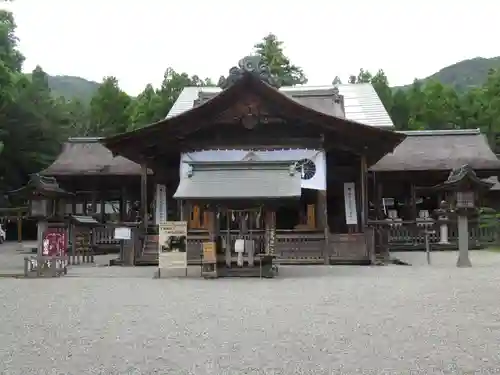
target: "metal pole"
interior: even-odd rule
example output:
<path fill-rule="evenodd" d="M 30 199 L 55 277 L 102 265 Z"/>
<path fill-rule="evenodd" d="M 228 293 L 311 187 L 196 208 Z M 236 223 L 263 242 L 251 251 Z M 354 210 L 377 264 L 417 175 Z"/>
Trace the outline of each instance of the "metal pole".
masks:
<path fill-rule="evenodd" d="M 430 234 L 434 234 L 436 232 L 432 231 L 426 230 L 424 232 L 425 245 L 426 251 L 426 256 L 428 265 L 431 265 L 431 253 L 429 237 Z"/>
<path fill-rule="evenodd" d="M 22 213 L 20 209 L 19 209 L 17 213 L 17 222 L 16 220 L 17 228 L 17 234 L 18 246 L 19 250 L 24 250 L 23 244 L 22 233 Z"/>
<path fill-rule="evenodd" d="M 424 234 L 425 241 L 426 255 L 428 265 L 432 264 L 431 263 L 430 250 L 429 236 L 429 232 L 427 231 L 425 231 Z"/>

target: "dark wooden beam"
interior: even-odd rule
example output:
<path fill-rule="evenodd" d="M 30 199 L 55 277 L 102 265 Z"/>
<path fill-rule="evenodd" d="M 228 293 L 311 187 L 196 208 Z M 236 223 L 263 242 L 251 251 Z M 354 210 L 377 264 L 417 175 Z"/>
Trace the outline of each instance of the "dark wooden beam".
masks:
<path fill-rule="evenodd" d="M 368 211 L 369 207 L 368 207 L 367 184 L 367 163 L 365 155 L 361 156 L 360 171 L 361 196 L 361 221 L 363 232 L 365 229 L 368 217 Z"/>
<path fill-rule="evenodd" d="M 221 140 L 217 142 L 211 142 L 208 144 L 204 141 L 192 141 L 180 142 L 179 145 L 184 151 L 188 151 L 204 149 L 208 148 L 219 149 L 231 148 L 235 147 L 243 149 L 258 149 L 281 148 L 293 148 L 297 147 L 306 148 L 320 148 L 323 142 L 319 139 L 284 137 L 280 139 L 263 139 L 259 137 L 248 136 L 239 140 Z"/>
<path fill-rule="evenodd" d="M 141 166 L 141 214 L 143 222 L 142 225 L 144 229 L 147 229 L 148 223 L 148 213 L 147 190 L 147 166 L 144 162 Z"/>

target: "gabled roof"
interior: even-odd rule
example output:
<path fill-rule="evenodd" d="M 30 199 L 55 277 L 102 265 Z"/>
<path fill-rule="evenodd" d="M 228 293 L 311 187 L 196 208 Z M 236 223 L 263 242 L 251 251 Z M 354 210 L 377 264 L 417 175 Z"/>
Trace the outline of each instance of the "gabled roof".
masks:
<path fill-rule="evenodd" d="M 34 195 L 38 196 L 49 197 L 57 197 L 70 196 L 74 194 L 66 191 L 60 187 L 56 179 L 53 177 L 42 176 L 38 174 L 34 174 L 30 176 L 30 179 L 26 185 L 18 189 L 11 191 L 6 194 L 16 196 L 21 196 L 30 197 Z"/>
<path fill-rule="evenodd" d="M 450 173 L 446 181 L 440 184 L 433 187 L 432 189 L 436 190 L 451 191 L 459 191 L 463 189 L 480 190 L 489 190 L 494 184 L 488 181 L 479 179 L 476 174 L 473 168 L 469 165 L 466 164 L 458 168 L 453 169 Z"/>
<path fill-rule="evenodd" d="M 346 119 L 354 121 L 375 127 L 384 128 L 392 128 L 395 126 L 372 85 L 368 83 L 365 84 L 343 84 L 335 86 L 339 89 L 339 94 L 343 96 Z M 291 87 L 281 87 L 279 91 L 290 96 L 302 104 L 313 109 L 333 115 L 330 111 L 333 106 L 329 106 L 324 104 L 331 104 L 330 98 L 333 86 L 317 86 L 299 85 Z M 217 87 L 185 87 L 169 112 L 166 118 L 170 118 L 176 116 L 193 108 L 195 100 L 197 100 L 200 94 L 214 96 L 222 91 Z"/>
<path fill-rule="evenodd" d="M 234 84 L 211 99 L 191 109 L 148 126 L 130 132 L 107 138 L 102 141 L 113 152 L 135 160 L 143 156 L 148 148 L 160 148 L 165 149 L 175 153 L 180 141 L 196 131 L 200 130 L 200 126 L 209 127 L 213 125 L 217 116 L 234 104 L 237 104 L 239 99 L 251 93 L 270 106 L 280 111 L 280 113 L 293 121 L 301 119 L 301 126 L 314 126 L 318 127 L 318 135 L 323 134 L 331 140 L 358 153 L 366 153 L 369 157 L 369 162 L 374 162 L 391 150 L 404 139 L 405 135 L 367 125 L 322 112 L 303 105 L 291 97 L 267 84 L 254 75 L 246 72 Z"/>
<path fill-rule="evenodd" d="M 490 148 L 486 139 L 479 129 L 466 129 L 462 130 L 448 130 L 414 131 L 402 132 L 407 136 L 404 141 L 397 146 L 393 153 L 388 154 L 369 169 L 378 172 L 403 171 L 423 171 L 427 170 L 444 171 L 449 171 L 467 164 L 475 170 L 500 170 L 500 161 Z"/>
<path fill-rule="evenodd" d="M 71 138 L 64 144 L 62 152 L 50 166 L 41 172 L 42 175 L 52 176 L 71 175 L 141 175 L 141 169 L 140 165 L 121 156 L 115 156 L 104 146 L 100 142 L 101 138 L 81 137 L 83 138 Z"/>

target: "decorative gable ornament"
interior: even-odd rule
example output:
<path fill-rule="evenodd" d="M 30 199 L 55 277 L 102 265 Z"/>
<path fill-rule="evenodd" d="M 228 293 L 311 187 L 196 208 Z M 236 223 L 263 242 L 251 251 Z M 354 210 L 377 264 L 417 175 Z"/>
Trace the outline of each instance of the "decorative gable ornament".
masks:
<path fill-rule="evenodd" d="M 260 56 L 248 56 L 243 58 L 238 62 L 238 66 L 233 67 L 229 70 L 229 74 L 227 78 L 221 76 L 217 85 L 223 89 L 227 89 L 240 79 L 245 73 L 249 73 L 255 76 L 264 82 L 276 88 L 280 86 L 278 81 L 271 73 L 269 67 L 265 64 Z"/>
<path fill-rule="evenodd" d="M 296 172 L 300 172 L 302 181 L 303 180 L 309 180 L 315 176 L 316 172 L 316 167 L 315 163 L 311 159 L 305 158 L 296 162 Z"/>

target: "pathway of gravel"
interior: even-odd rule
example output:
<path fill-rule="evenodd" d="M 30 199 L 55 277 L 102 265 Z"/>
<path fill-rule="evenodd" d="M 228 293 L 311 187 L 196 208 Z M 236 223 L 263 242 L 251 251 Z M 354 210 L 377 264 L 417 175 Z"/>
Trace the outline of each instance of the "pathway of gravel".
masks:
<path fill-rule="evenodd" d="M 496 266 L 500 264 L 500 254 L 475 252 L 473 258 L 476 268 L 458 269 L 453 266 L 455 254 L 440 255 L 441 263 L 435 266 L 339 267 L 286 267 L 281 269 L 280 277 L 274 280 L 240 279 L 203 280 L 193 278 L 152 280 L 153 268 L 85 268 L 69 277 L 47 280 L 0 279 L 0 374 L 11 374 L 334 374 L 500 374 L 500 272 Z M 425 254 L 409 254 L 415 260 L 425 259 Z"/>

